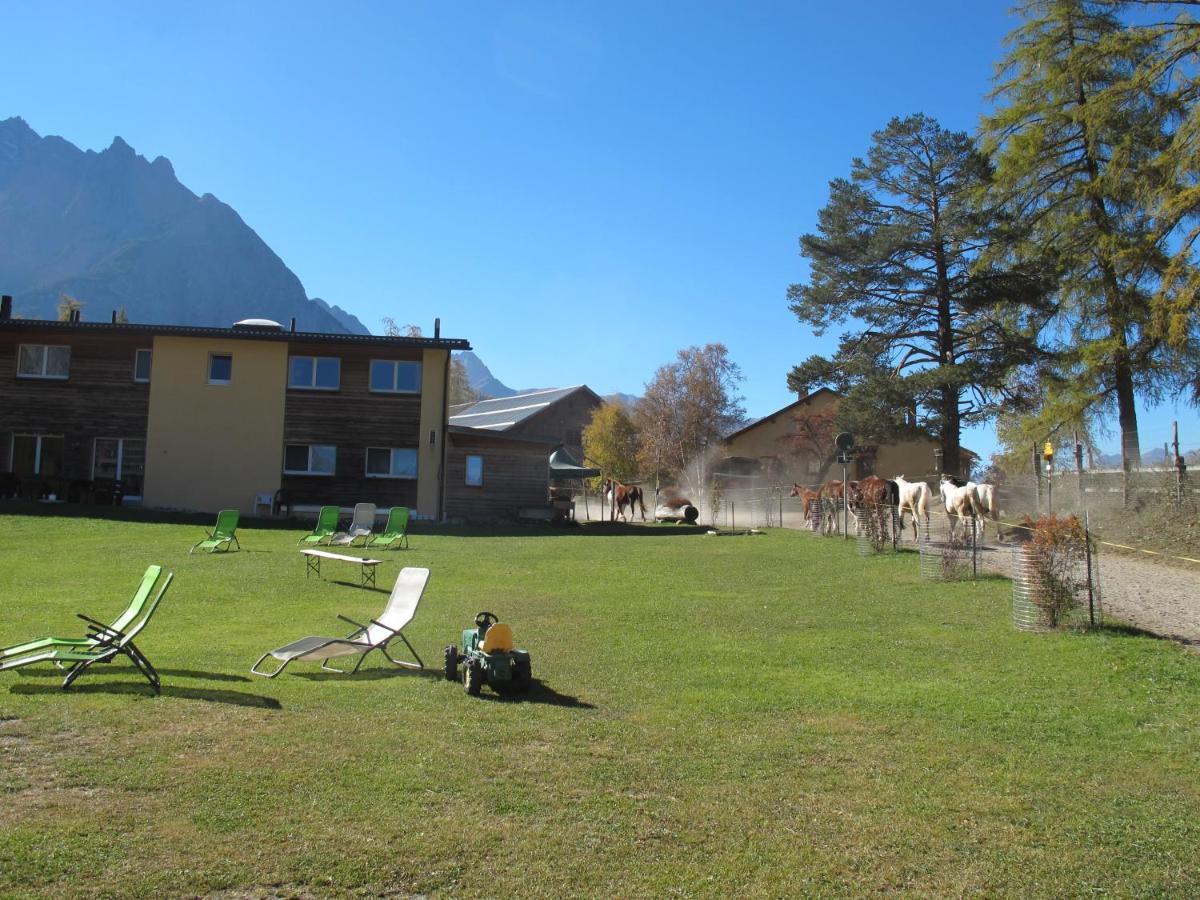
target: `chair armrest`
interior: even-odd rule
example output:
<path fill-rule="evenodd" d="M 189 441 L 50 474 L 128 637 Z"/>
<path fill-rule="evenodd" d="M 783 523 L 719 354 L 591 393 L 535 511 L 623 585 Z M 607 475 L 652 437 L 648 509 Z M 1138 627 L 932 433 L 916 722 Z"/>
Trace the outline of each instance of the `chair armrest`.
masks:
<path fill-rule="evenodd" d="M 389 632 L 390 634 L 394 635 L 399 633 L 399 629 L 394 629 L 390 627 L 385 625 L 377 620 L 373 618 L 370 620 L 373 625 L 377 625 L 382 628 Z"/>
<path fill-rule="evenodd" d="M 351 639 L 367 631 L 367 628 L 359 623 L 343 615 L 338 614 L 338 618 L 345 622 L 355 627 L 356 630 L 349 635 L 347 639 Z"/>
<path fill-rule="evenodd" d="M 77 614 L 78 617 L 88 623 L 94 629 L 114 637 L 120 636 L 122 634 L 119 629 L 115 629 L 110 625 L 106 624 L 83 614 Z"/>

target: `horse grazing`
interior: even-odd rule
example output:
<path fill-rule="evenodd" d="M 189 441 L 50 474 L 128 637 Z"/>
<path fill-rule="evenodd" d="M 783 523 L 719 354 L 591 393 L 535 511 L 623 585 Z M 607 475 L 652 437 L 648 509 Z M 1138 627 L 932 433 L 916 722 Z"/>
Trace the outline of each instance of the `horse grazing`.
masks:
<path fill-rule="evenodd" d="M 803 486 L 797 483 L 793 483 L 789 497 L 801 499 L 804 518 L 811 531 L 820 531 L 821 516 L 819 511 L 820 505 L 820 489 L 814 490 Z"/>
<path fill-rule="evenodd" d="M 923 517 L 928 531 L 930 498 L 931 492 L 927 484 L 923 481 L 911 482 L 907 481 L 904 475 L 897 475 L 895 479 L 899 494 L 898 511 L 902 531 L 904 527 L 904 515 L 906 511 L 911 513 L 914 540 L 918 540 L 918 516 Z"/>
<path fill-rule="evenodd" d="M 844 505 L 850 515 L 854 517 L 857 529 L 857 517 L 854 513 L 853 502 L 856 498 L 857 492 L 857 482 L 852 481 L 845 484 L 839 480 L 831 480 L 822 485 L 819 494 L 822 519 L 822 534 L 832 534 L 837 532 L 837 517 Z"/>
<path fill-rule="evenodd" d="M 891 543 L 895 545 L 897 536 L 891 525 L 891 511 L 899 505 L 899 490 L 896 482 L 871 475 L 854 484 L 850 501 L 860 517 L 864 516 L 873 541 L 881 546 L 886 541 L 891 530 Z"/>
<path fill-rule="evenodd" d="M 963 481 L 947 474 L 943 474 L 940 483 L 940 491 L 944 507 L 950 520 L 950 539 L 954 538 L 957 523 L 970 518 L 972 530 L 976 529 L 980 506 L 976 483 L 968 481 Z"/>
<path fill-rule="evenodd" d="M 625 509 L 628 505 L 630 521 L 635 510 L 635 504 L 640 508 L 641 518 L 644 523 L 646 519 L 643 492 L 639 486 L 628 486 L 611 479 L 606 479 L 604 483 L 604 489 L 607 502 L 611 505 L 615 499 L 616 508 L 623 521 L 626 520 Z"/>

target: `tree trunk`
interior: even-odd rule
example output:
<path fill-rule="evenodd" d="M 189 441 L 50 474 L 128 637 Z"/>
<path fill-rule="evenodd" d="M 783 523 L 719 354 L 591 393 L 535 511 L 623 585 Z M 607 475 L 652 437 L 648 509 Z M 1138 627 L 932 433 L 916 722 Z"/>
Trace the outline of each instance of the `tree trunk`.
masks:
<path fill-rule="evenodd" d="M 940 437 L 943 457 L 942 471 L 961 476 L 960 444 L 961 436 L 960 388 L 956 385 L 944 384 L 940 387 L 941 401 L 942 428 Z M 938 347 L 941 366 L 953 366 L 955 359 L 953 321 L 953 311 L 944 246 L 939 241 L 935 254 L 938 308 Z M 935 198 L 933 212 L 935 232 L 938 227 L 940 209 Z"/>

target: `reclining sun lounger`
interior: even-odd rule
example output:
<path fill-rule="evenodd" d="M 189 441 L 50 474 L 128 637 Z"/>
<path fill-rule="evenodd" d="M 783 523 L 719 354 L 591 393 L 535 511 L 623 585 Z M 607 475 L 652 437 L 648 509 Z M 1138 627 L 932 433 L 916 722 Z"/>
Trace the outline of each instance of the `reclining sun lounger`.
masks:
<path fill-rule="evenodd" d="M 0 663 L 43 650 L 49 647 L 58 648 L 92 648 L 98 643 L 94 636 L 78 638 L 45 637 L 0 649 Z M 150 596 L 161 571 L 161 566 L 151 565 L 147 569 L 138 588 L 124 611 L 107 627 L 115 632 L 125 629 L 141 612 Z"/>
<path fill-rule="evenodd" d="M 311 533 L 301 538 L 298 544 L 319 544 L 330 541 L 337 531 L 339 515 L 339 508 L 335 506 L 325 506 L 320 509 L 316 525 Z"/>
<path fill-rule="evenodd" d="M 278 675 L 294 660 L 320 661 L 322 669 L 343 674 L 354 674 L 371 650 L 378 650 L 393 664 L 410 668 L 423 668 L 423 662 L 401 630 L 413 620 L 429 578 L 428 568 L 406 567 L 399 573 L 385 609 L 378 619 L 372 619 L 370 625 L 363 625 L 342 615 L 337 617 L 355 627 L 354 631 L 345 638 L 313 636 L 304 638 L 263 654 L 250 669 L 253 674 L 272 678 Z M 388 642 L 399 636 L 416 660 L 416 664 L 392 658 L 387 651 Z M 335 657 L 359 654 L 358 661 L 350 672 L 327 665 L 327 661 Z M 258 668 L 270 656 L 282 662 L 274 671 L 262 671 Z"/>
<path fill-rule="evenodd" d="M 400 542 L 407 549 L 408 541 L 407 530 L 410 512 L 407 507 L 399 506 L 393 506 L 389 511 L 388 521 L 381 534 L 370 536 L 364 545 L 366 547 L 377 547 L 382 546 L 383 549 L 391 549 Z"/>
<path fill-rule="evenodd" d="M 61 686 L 64 691 L 93 664 L 110 662 L 119 655 L 125 655 L 149 682 L 156 694 L 161 692 L 159 675 L 147 658 L 132 641 L 148 623 L 171 583 L 174 574 L 168 573 L 162 581 L 157 594 L 144 608 L 139 618 L 137 614 L 121 627 L 106 625 L 83 614 L 77 616 L 88 624 L 89 636 L 81 639 L 47 638 L 8 649 L 0 664 L 0 671 L 19 668 L 40 662 L 52 662 L 67 669 L 67 674 Z M 161 570 L 160 566 L 150 566 L 143 581 L 153 572 L 156 580 Z M 154 583 L 152 579 L 149 584 L 152 590 Z"/>
<path fill-rule="evenodd" d="M 357 503 L 354 508 L 351 525 L 348 531 L 335 535 L 330 542 L 331 544 L 347 546 L 353 544 L 355 540 L 362 538 L 365 544 L 372 534 L 376 516 L 376 506 L 372 503 Z"/>
<path fill-rule="evenodd" d="M 240 551 L 240 544 L 236 536 L 236 532 L 240 515 L 238 509 L 224 509 L 219 512 L 216 523 L 211 533 L 204 539 L 198 542 L 189 550 L 189 554 L 199 549 L 209 552 L 215 552 L 222 549 L 227 552 L 233 543 Z"/>

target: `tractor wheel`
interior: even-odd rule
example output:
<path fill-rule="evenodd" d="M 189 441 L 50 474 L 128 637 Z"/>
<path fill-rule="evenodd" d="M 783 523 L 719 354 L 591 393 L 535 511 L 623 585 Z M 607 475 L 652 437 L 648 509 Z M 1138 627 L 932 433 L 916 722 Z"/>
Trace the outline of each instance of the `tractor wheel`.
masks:
<path fill-rule="evenodd" d="M 513 664 L 512 692 L 525 693 L 529 691 L 532 679 L 531 674 L 531 664 L 528 660 Z"/>
<path fill-rule="evenodd" d="M 444 674 L 447 681 L 458 681 L 458 654 L 456 645 L 449 645 L 445 648 L 444 655 Z"/>
<path fill-rule="evenodd" d="M 467 658 L 464 663 L 464 668 L 463 681 L 464 689 L 470 696 L 478 696 L 481 690 L 483 681 L 483 673 L 477 660 L 472 658 Z"/>

